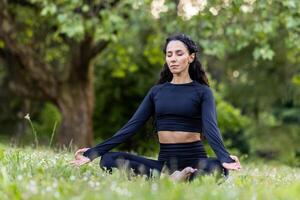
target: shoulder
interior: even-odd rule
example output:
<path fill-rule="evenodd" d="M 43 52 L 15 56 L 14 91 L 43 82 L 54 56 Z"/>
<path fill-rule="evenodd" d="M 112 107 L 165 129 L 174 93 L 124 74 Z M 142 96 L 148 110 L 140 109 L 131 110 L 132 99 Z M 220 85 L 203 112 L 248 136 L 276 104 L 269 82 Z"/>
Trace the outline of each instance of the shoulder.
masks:
<path fill-rule="evenodd" d="M 156 95 L 160 90 L 160 89 L 166 85 L 166 83 L 162 83 L 164 84 L 157 84 L 151 87 L 151 90 L 150 88 L 149 92 L 151 95 Z"/>
<path fill-rule="evenodd" d="M 198 83 L 200 82 L 195 81 L 195 86 L 198 93 L 200 97 L 204 98 L 207 97 L 211 97 L 213 96 L 213 92 L 211 88 L 208 86 L 204 84 Z"/>

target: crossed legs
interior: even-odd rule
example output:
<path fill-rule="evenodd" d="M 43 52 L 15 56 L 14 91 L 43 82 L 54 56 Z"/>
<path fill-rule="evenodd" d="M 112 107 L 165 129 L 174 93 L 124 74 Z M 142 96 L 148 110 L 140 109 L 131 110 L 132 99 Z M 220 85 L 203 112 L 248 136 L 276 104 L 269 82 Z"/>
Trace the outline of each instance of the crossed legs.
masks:
<path fill-rule="evenodd" d="M 135 174 L 140 175 L 146 175 L 147 177 L 151 177 L 154 171 L 161 172 L 165 162 L 146 158 L 128 153 L 124 152 L 108 152 L 102 156 L 100 163 L 100 167 L 105 170 L 112 171 L 112 168 L 127 169 L 132 169 Z M 209 174 L 215 174 L 219 177 L 223 175 L 228 176 L 228 171 L 224 169 L 219 161 L 215 158 L 202 158 L 195 161 L 195 163 L 191 166 L 187 166 L 182 169 L 177 169 L 176 171 L 172 171 L 171 177 L 175 180 L 187 179 L 192 180 L 202 175 Z M 198 170 L 192 170 L 196 168 Z"/>
<path fill-rule="evenodd" d="M 135 174 L 144 175 L 148 176 L 146 177 L 151 177 L 154 171 L 155 170 L 159 172 L 161 172 L 163 166 L 163 162 L 146 158 L 128 153 L 122 152 L 108 152 L 102 156 L 100 163 L 100 167 L 103 169 L 108 170 L 110 173 L 112 170 L 112 168 L 119 168 L 132 169 Z"/>

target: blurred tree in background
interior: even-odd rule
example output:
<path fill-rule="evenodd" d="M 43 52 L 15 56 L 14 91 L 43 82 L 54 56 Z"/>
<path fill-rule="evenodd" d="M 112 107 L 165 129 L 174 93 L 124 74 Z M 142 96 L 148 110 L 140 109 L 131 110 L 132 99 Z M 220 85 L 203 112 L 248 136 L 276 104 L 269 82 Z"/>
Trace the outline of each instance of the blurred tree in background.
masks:
<path fill-rule="evenodd" d="M 93 84 L 93 65 L 92 61 L 97 55 L 101 53 L 111 41 L 116 40 L 117 33 L 123 29 L 126 17 L 126 13 L 130 11 L 130 5 L 123 1 L 43 1 L 38 0 L 24 1 L 8 1 L 4 0 L 0 2 L 0 15 L 1 19 L 0 28 L 0 34 L 2 47 L 1 54 L 5 59 L 5 63 L 10 76 L 9 86 L 16 93 L 25 97 L 50 102 L 58 108 L 62 116 L 62 120 L 60 128 L 59 141 L 62 144 L 68 144 L 72 142 L 78 146 L 91 145 L 93 137 L 92 124 L 92 117 L 94 101 Z"/>
<path fill-rule="evenodd" d="M 35 124 L 41 132 L 51 133 L 53 123 L 61 117 L 60 142 L 66 144 L 72 141 L 79 146 L 90 144 L 92 140 L 92 110 L 93 112 L 93 128 L 97 142 L 109 137 L 128 121 L 150 87 L 156 82 L 164 61 L 162 46 L 167 36 L 173 33 L 183 32 L 191 36 L 201 46 L 200 59 L 210 76 L 217 103 L 219 125 L 227 146 L 242 153 L 249 153 L 271 159 L 278 158 L 287 163 L 299 165 L 300 79 L 299 55 L 300 45 L 299 41 L 300 21 L 299 17 L 300 4 L 298 0 L 268 1 L 242 0 L 183 0 L 177 1 L 149 0 L 142 1 L 128 0 L 86 1 L 82 0 L 72 1 L 43 1 L 39 0 L 17 1 L 0 1 L 0 58 L 1 108 L 4 112 L 0 116 L 1 123 L 7 126 L 5 133 L 10 134 L 24 131 L 24 125 L 15 116 L 22 116 L 27 112 L 33 113 L 36 119 Z M 154 130 L 151 121 L 132 139 L 120 147 L 144 153 L 153 151 L 158 147 L 149 138 Z M 22 99 L 12 94 L 24 95 Z"/>

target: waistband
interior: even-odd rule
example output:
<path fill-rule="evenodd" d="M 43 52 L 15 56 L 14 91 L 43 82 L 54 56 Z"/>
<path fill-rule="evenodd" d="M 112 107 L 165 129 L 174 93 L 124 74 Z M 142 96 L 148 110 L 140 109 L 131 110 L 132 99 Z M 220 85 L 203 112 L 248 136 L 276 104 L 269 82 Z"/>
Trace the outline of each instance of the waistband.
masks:
<path fill-rule="evenodd" d="M 159 143 L 161 148 L 166 148 L 171 147 L 169 148 L 178 147 L 189 147 L 198 146 L 200 145 L 198 144 L 203 145 L 201 140 L 198 140 L 198 141 L 183 143 Z"/>
<path fill-rule="evenodd" d="M 201 158 L 207 158 L 207 155 L 203 145 L 201 141 L 194 141 L 196 142 L 180 143 L 160 143 L 160 150 L 158 160 L 163 161 L 168 161 L 168 160 L 176 158 L 176 159 L 184 161 L 185 160 L 193 160 Z"/>

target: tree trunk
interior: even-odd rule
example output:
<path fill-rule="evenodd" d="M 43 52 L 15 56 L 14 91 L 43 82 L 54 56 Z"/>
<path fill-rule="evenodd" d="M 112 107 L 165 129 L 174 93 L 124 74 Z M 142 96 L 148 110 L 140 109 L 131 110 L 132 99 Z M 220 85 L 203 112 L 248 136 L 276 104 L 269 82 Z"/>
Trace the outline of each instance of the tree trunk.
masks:
<path fill-rule="evenodd" d="M 12 88 L 18 95 L 27 97 L 31 99 L 37 99 L 54 103 L 60 109 L 62 116 L 62 121 L 59 134 L 57 136 L 60 144 L 65 145 L 75 145 L 79 147 L 88 146 L 92 145 L 93 135 L 93 128 L 92 117 L 94 101 L 93 79 L 93 66 L 91 66 L 91 60 L 97 56 L 110 42 L 106 40 L 102 40 L 95 42 L 93 36 L 86 31 L 85 36 L 80 42 L 76 39 L 67 37 L 62 34 L 62 41 L 61 45 L 66 45 L 70 47 L 70 52 L 64 56 L 71 59 L 65 62 L 49 62 L 44 60 L 44 54 L 48 52 L 43 50 L 49 45 L 44 45 L 40 39 L 40 36 L 29 38 L 33 40 L 23 43 L 18 40 L 20 31 L 23 31 L 25 27 L 19 28 L 19 24 L 24 24 L 17 21 L 17 15 L 13 13 L 15 10 L 9 9 L 9 1 L 0 0 L 0 39 L 5 43 L 4 48 L 0 48 L 0 56 L 4 56 L 10 68 L 11 74 L 14 74 Z M 98 7 L 97 13 L 106 7 L 103 3 L 91 4 Z M 109 3 L 110 7 L 115 7 L 120 1 L 116 0 Z M 54 32 L 49 33 L 50 38 L 52 38 L 51 34 L 56 34 L 57 25 L 53 25 Z M 37 13 L 39 7 L 37 6 L 33 12 Z M 35 6 L 35 3 L 29 4 L 25 6 Z M 59 45 L 59 42 L 54 42 L 54 46 Z M 84 14 L 84 19 L 88 19 L 88 16 Z M 57 63 L 64 66 L 56 67 Z M 10 2 L 11 3 L 18 3 L 19 1 Z M 47 32 L 44 37 L 48 37 Z M 78 14 L 78 11 L 73 11 Z M 33 35 L 40 35 L 34 33 Z M 62 69 L 61 71 L 56 69 Z"/>
<path fill-rule="evenodd" d="M 92 77 L 85 80 L 80 79 L 75 82 L 63 85 L 58 98 L 57 103 L 62 115 L 62 121 L 58 137 L 58 141 L 60 145 L 70 145 L 80 147 L 86 147 L 92 145 L 93 137 L 93 125 L 92 120 L 94 100 Z"/>

